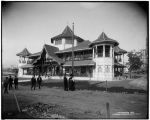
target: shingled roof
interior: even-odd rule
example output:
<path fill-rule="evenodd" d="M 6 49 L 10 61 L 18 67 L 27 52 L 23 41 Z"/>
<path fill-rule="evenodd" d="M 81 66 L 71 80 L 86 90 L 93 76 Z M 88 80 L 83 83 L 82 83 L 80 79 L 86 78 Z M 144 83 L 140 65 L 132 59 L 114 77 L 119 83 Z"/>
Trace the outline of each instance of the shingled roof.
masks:
<path fill-rule="evenodd" d="M 90 46 L 101 43 L 110 43 L 115 45 L 116 46 L 120 44 L 115 40 L 112 39 L 108 37 L 107 36 L 103 31 L 100 36 L 94 41 L 90 44 Z"/>
<path fill-rule="evenodd" d="M 32 54 L 26 49 L 28 48 L 24 48 L 21 52 L 16 54 L 18 56 L 26 57 L 27 56 L 28 56 Z"/>
<path fill-rule="evenodd" d="M 114 48 L 114 52 L 118 54 L 127 53 L 127 51 L 122 49 L 118 46 L 115 46 Z"/>
<path fill-rule="evenodd" d="M 93 49 L 89 47 L 89 45 L 91 42 L 89 40 L 85 40 L 87 41 L 82 42 L 78 45 L 74 47 L 74 51 L 86 50 L 91 49 Z M 70 48 L 56 52 L 55 51 L 56 55 L 58 53 L 62 53 L 71 52 L 72 51 L 72 47 Z"/>
<path fill-rule="evenodd" d="M 54 61 L 55 61 L 60 64 L 63 63 L 63 60 L 59 58 L 55 55 L 55 51 L 56 53 L 59 49 L 56 47 L 49 45 L 45 44 L 43 47 L 43 49 L 40 55 L 37 59 L 37 60 L 33 62 L 33 64 L 37 62 L 37 61 L 41 59 L 41 55 L 44 49 L 45 49 L 45 50 L 48 55 L 48 57 Z"/>
<path fill-rule="evenodd" d="M 30 55 L 27 57 L 31 58 L 40 56 L 40 55 L 42 51 L 41 52 L 37 52 Z"/>
<path fill-rule="evenodd" d="M 64 29 L 62 33 L 56 36 L 51 38 L 51 42 L 53 43 L 53 40 L 63 38 L 72 38 L 73 34 L 73 32 L 69 26 L 67 25 L 65 29 Z M 83 39 L 78 36 L 74 35 L 74 38 L 78 40 L 80 42 L 85 41 Z"/>

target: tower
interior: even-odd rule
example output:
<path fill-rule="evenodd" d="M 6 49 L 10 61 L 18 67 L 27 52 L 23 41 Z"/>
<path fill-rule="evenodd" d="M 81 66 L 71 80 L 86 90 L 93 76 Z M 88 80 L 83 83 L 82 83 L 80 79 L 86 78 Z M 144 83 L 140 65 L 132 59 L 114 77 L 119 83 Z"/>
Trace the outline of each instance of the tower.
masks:
<path fill-rule="evenodd" d="M 114 47 L 118 45 L 119 43 L 115 40 L 111 39 L 108 37 L 107 36 L 103 31 L 100 36 L 94 41 L 90 44 L 90 48 L 91 46 L 93 50 L 93 60 L 96 64 L 95 69 L 93 71 L 93 75 L 94 79 L 99 80 L 97 81 L 101 81 L 112 80 L 114 76 Z"/>
<path fill-rule="evenodd" d="M 25 48 L 19 53 L 15 55 L 19 56 L 18 63 L 18 77 L 20 77 L 25 73 L 27 72 L 23 70 L 22 66 L 27 65 L 25 64 L 29 64 L 30 61 L 29 60 L 28 56 L 32 54 Z"/>
<path fill-rule="evenodd" d="M 72 42 L 73 32 L 69 26 L 66 26 L 66 27 L 61 34 L 58 35 L 52 38 L 51 39 L 51 43 L 53 43 L 55 47 L 59 48 L 59 50 L 63 50 L 69 48 L 73 47 L 72 46 Z M 77 46 L 79 43 L 85 41 L 83 39 L 78 36 L 74 35 L 74 46 Z"/>

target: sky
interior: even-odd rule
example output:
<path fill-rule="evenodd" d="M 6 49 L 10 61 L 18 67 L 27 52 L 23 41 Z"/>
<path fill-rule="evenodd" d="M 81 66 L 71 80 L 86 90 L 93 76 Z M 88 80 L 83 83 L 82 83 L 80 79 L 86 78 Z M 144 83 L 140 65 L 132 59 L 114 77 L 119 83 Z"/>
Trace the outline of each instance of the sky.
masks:
<path fill-rule="evenodd" d="M 41 51 L 44 44 L 51 44 L 50 39 L 55 36 L 61 33 L 67 25 L 71 28 L 74 21 L 74 30 L 75 34 L 86 40 L 95 41 L 101 33 L 105 32 L 107 36 L 118 41 L 119 43 L 119 47 L 128 51 L 134 50 L 138 50 L 146 48 L 147 26 L 147 15 L 141 7 L 133 2 L 8 2 L 3 4 L 2 11 L 2 64 L 5 66 L 17 65 L 18 61 L 16 54 L 20 52 L 26 47 L 29 51 L 29 52 L 33 53 Z"/>

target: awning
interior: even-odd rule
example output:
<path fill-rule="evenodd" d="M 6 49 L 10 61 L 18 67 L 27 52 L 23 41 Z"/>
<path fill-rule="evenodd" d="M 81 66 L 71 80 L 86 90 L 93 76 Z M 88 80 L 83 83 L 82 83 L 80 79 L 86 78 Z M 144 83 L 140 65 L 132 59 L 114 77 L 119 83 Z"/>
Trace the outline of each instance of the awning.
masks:
<path fill-rule="evenodd" d="M 28 64 L 21 66 L 21 68 L 31 68 L 35 67 L 31 64 Z"/>
<path fill-rule="evenodd" d="M 74 66 L 94 66 L 95 64 L 95 62 L 91 60 L 84 60 L 82 61 L 74 61 Z M 72 61 L 69 61 L 67 62 L 62 66 L 67 67 L 72 66 Z"/>

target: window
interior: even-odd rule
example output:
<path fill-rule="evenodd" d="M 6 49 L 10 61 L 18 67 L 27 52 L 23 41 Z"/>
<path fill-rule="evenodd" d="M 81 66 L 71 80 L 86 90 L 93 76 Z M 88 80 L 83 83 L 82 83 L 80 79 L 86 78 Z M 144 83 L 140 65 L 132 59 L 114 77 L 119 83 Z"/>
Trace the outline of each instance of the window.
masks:
<path fill-rule="evenodd" d="M 101 64 L 98 68 L 98 72 L 102 72 L 103 71 L 102 66 Z"/>
<path fill-rule="evenodd" d="M 99 46 L 97 47 L 98 57 L 103 57 L 103 46 Z"/>
<path fill-rule="evenodd" d="M 66 39 L 65 42 L 67 44 L 72 44 L 72 39 Z"/>
<path fill-rule="evenodd" d="M 107 45 L 105 47 L 105 57 L 110 57 L 110 47 L 111 46 Z"/>
<path fill-rule="evenodd" d="M 105 72 L 108 73 L 110 72 L 110 67 L 111 66 L 107 65 L 105 67 Z"/>
<path fill-rule="evenodd" d="M 55 40 L 55 45 L 63 44 L 62 43 L 62 39 L 58 40 Z"/>

